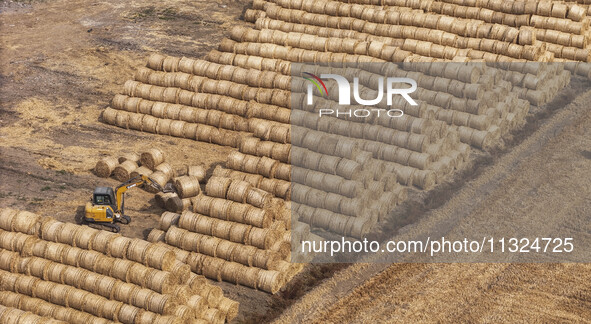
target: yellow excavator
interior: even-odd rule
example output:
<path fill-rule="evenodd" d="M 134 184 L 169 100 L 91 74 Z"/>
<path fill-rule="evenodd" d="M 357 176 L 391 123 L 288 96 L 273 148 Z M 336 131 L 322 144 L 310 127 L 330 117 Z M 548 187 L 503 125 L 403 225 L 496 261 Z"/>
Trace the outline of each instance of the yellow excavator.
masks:
<path fill-rule="evenodd" d="M 121 184 L 114 189 L 110 187 L 97 187 L 94 191 L 90 202 L 86 203 L 84 221 L 90 226 L 94 228 L 103 229 L 101 226 L 106 228 L 111 231 L 117 233 L 120 231 L 120 227 L 116 222 L 127 224 L 131 223 L 131 218 L 124 214 L 124 195 L 127 190 L 144 184 L 152 187 L 159 191 L 166 192 L 174 192 L 169 188 L 165 189 L 160 185 L 150 178 L 144 175 L 140 175 Z"/>

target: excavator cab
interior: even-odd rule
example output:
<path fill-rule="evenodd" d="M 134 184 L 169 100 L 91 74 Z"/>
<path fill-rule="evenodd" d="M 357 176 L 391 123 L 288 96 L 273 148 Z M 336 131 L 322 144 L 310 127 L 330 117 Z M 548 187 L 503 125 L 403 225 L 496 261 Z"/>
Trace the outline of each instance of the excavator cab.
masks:
<path fill-rule="evenodd" d="M 112 206 L 112 208 L 116 208 L 115 201 L 115 197 L 113 189 L 109 187 L 98 187 L 94 190 L 92 202 L 96 205 L 103 205 Z"/>
<path fill-rule="evenodd" d="M 91 226 L 96 228 L 103 229 L 100 227 L 105 227 L 114 232 L 119 232 L 121 228 L 113 222 L 117 221 L 116 216 L 117 206 L 114 191 L 111 187 L 97 187 L 94 191 L 90 202 L 87 203 L 85 207 L 85 223 L 97 224 L 97 226 Z"/>

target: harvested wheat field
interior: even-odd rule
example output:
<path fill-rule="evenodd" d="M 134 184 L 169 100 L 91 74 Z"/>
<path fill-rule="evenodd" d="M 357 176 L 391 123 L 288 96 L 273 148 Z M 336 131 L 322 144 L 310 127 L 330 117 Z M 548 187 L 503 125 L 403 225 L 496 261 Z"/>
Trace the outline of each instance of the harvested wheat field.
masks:
<path fill-rule="evenodd" d="M 166 1 L 71 1 L 19 0 L 0 3 L 0 323 L 179 323 L 556 322 L 580 322 L 590 319 L 588 298 L 591 195 L 591 91 L 590 9 L 585 1 L 312 0 Z M 305 252 L 307 244 L 376 242 L 380 247 L 392 242 L 431 239 L 480 240 L 531 236 L 558 238 L 548 253 L 536 253 L 533 243 L 509 253 L 494 254 L 498 244 L 468 253 L 370 253 L 329 255 L 323 251 Z M 402 83 L 410 84 L 385 100 L 383 88 Z M 342 83 L 354 80 L 353 95 L 342 96 Z M 338 114 L 345 104 L 356 113 Z M 571 242 L 572 251 L 558 253 Z M 367 106 L 389 113 L 375 114 Z"/>

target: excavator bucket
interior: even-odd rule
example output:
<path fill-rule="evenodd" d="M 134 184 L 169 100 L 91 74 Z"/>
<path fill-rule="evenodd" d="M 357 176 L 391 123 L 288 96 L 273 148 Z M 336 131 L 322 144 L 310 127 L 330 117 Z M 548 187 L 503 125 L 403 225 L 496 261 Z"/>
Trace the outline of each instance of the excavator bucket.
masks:
<path fill-rule="evenodd" d="M 172 193 L 176 192 L 176 190 L 172 183 L 167 183 L 164 188 L 162 192 L 167 193 Z"/>

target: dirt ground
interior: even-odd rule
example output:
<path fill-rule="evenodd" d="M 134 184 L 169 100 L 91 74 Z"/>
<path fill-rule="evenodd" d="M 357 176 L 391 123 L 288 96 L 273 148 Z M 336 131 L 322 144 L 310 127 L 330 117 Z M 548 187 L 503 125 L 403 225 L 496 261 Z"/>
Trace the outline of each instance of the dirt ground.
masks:
<path fill-rule="evenodd" d="M 121 91 L 124 82 L 133 77 L 134 71 L 144 64 L 151 53 L 156 52 L 179 56 L 201 57 L 217 45 L 228 28 L 234 25 L 241 14 L 244 3 L 232 1 L 143 1 L 139 2 L 117 1 L 96 2 L 88 1 L 28 1 L 24 2 L 0 2 L 0 128 L 0 177 L 0 202 L 2 206 L 18 207 L 53 216 L 65 221 L 74 221 L 75 211 L 88 200 L 93 188 L 98 185 L 118 185 L 115 180 L 98 178 L 92 174 L 91 169 L 100 157 L 132 151 L 141 151 L 153 145 L 163 149 L 174 166 L 202 163 L 211 166 L 224 161 L 229 149 L 223 147 L 170 137 L 149 135 L 105 125 L 99 121 L 99 116 L 115 94 Z M 123 227 L 122 234 L 141 238 L 144 229 L 153 227 L 161 211 L 150 200 L 153 196 L 140 190 L 128 191 L 126 207 L 138 226 Z"/>
<path fill-rule="evenodd" d="M 128 1 L 48 0 L 44 1 L 0 1 L 0 207 L 19 208 L 58 218 L 63 221 L 75 222 L 95 186 L 103 185 L 116 186 L 116 180 L 98 178 L 90 171 L 99 158 L 156 146 L 164 149 L 173 165 L 204 163 L 212 168 L 224 160 L 230 149 L 189 140 L 146 134 L 105 125 L 99 121 L 100 112 L 153 51 L 177 56 L 200 57 L 216 46 L 232 26 L 245 23 L 238 18 L 250 1 Z M 318 265 L 309 267 L 283 291 L 274 296 L 243 287 L 220 283 L 225 295 L 242 303 L 236 322 L 258 323 L 274 319 L 284 323 L 307 322 L 430 321 L 495 322 L 520 319 L 538 322 L 584 320 L 590 318 L 588 265 L 426 264 L 361 264 L 357 265 Z M 516 211 L 510 216 L 517 220 L 520 212 L 531 210 L 543 215 L 542 220 L 551 222 L 552 213 L 563 212 L 573 216 L 590 215 L 591 114 L 584 104 L 578 104 L 535 126 L 549 131 L 537 131 L 513 150 L 500 154 L 475 174 L 465 188 L 463 184 L 446 188 L 458 195 L 442 194 L 437 197 L 416 197 L 432 199 L 427 203 L 408 204 L 400 211 L 411 213 L 413 218 L 402 224 L 390 224 L 392 230 L 421 219 L 416 228 L 426 230 L 438 220 L 465 215 L 465 206 L 470 206 L 482 224 L 492 212 Z M 127 193 L 126 209 L 134 221 L 122 229 L 123 236 L 144 237 L 157 223 L 162 210 L 154 206 L 153 195 L 137 189 Z M 588 232 L 589 226 L 582 221 L 576 224 Z M 543 199 L 556 194 L 556 199 Z M 560 165 L 562 172 L 553 172 Z"/>

